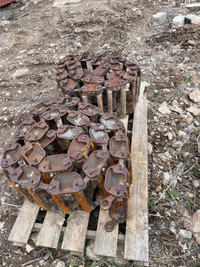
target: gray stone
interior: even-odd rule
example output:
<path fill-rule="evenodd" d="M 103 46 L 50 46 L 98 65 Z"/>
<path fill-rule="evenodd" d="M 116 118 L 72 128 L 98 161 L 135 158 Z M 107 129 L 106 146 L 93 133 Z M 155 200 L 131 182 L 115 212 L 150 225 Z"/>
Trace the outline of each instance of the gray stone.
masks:
<path fill-rule="evenodd" d="M 176 105 L 174 105 L 170 107 L 171 110 L 179 114 L 182 114 L 183 110 L 179 107 Z"/>
<path fill-rule="evenodd" d="M 193 180 L 193 184 L 195 188 L 196 188 L 200 187 L 200 183 L 199 180 Z"/>
<path fill-rule="evenodd" d="M 190 106 L 192 107 L 187 108 L 187 112 L 188 110 L 192 115 L 196 116 L 200 115 L 200 109 L 194 106 Z"/>
<path fill-rule="evenodd" d="M 187 133 L 181 130 L 179 130 L 178 133 L 179 136 L 181 141 L 184 141 L 187 137 Z"/>
<path fill-rule="evenodd" d="M 164 224 L 162 224 L 159 226 L 160 230 L 165 230 L 166 228 Z"/>
<path fill-rule="evenodd" d="M 175 16 L 172 22 L 172 26 L 174 27 L 183 26 L 185 21 L 185 17 L 181 15 L 177 16 Z"/>
<path fill-rule="evenodd" d="M 200 9 L 200 3 L 193 3 L 195 4 L 190 4 L 186 5 L 186 8 L 192 11 L 199 11 Z"/>
<path fill-rule="evenodd" d="M 60 259 L 55 259 L 57 260 L 54 260 L 50 267 L 65 267 L 65 263 L 64 262 L 59 260 Z"/>
<path fill-rule="evenodd" d="M 166 102 L 163 102 L 163 103 L 159 105 L 158 110 L 161 114 L 166 115 L 171 113 L 171 112 Z"/>
<path fill-rule="evenodd" d="M 12 77 L 15 78 L 23 76 L 29 72 L 29 69 L 23 68 L 21 69 L 16 70 L 14 74 L 13 73 Z"/>
<path fill-rule="evenodd" d="M 158 12 L 160 13 L 155 13 L 157 14 L 153 15 L 154 24 L 162 24 L 166 22 L 167 16 L 166 12 Z"/>
<path fill-rule="evenodd" d="M 184 224 L 185 227 L 193 232 L 193 236 L 195 237 L 197 242 L 198 242 L 199 245 L 200 243 L 200 209 L 198 210 L 194 213 L 192 217 L 187 217 L 189 218 L 185 219 Z"/>
<path fill-rule="evenodd" d="M 56 267 L 65 267 L 65 263 L 63 261 L 59 261 L 56 265 Z"/>
<path fill-rule="evenodd" d="M 197 25 L 200 24 L 200 16 L 194 15 L 195 14 L 190 14 L 185 17 L 186 21 L 186 23 L 197 24 Z"/>
<path fill-rule="evenodd" d="M 32 245 L 26 244 L 26 250 L 29 254 L 33 249 L 34 251 L 34 247 L 30 246 Z"/>
<path fill-rule="evenodd" d="M 191 239 L 192 237 L 192 233 L 191 232 L 184 229 L 179 229 L 178 236 L 179 234 L 179 238 L 187 239 Z"/>
<path fill-rule="evenodd" d="M 173 234 L 176 234 L 177 233 L 176 226 L 175 222 L 173 221 L 171 221 L 169 229 Z"/>
<path fill-rule="evenodd" d="M 170 142 L 173 138 L 173 134 L 170 132 L 167 133 L 167 135 Z"/>
<path fill-rule="evenodd" d="M 163 185 L 168 185 L 170 180 L 170 176 L 169 172 L 164 172 L 163 177 Z"/>
<path fill-rule="evenodd" d="M 200 102 L 200 89 L 199 91 L 198 89 L 194 91 L 189 94 L 189 97 L 193 102 L 198 103 Z"/>

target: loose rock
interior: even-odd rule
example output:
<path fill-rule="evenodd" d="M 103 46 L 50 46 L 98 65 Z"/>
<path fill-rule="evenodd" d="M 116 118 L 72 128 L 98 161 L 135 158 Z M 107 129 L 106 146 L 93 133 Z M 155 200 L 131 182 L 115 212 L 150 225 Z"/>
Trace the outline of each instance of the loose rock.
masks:
<path fill-rule="evenodd" d="M 200 243 L 200 209 L 198 210 L 194 213 L 192 217 L 190 217 L 186 218 L 184 222 L 184 226 L 190 230 L 191 232 L 192 230 L 193 235 L 196 239 L 196 241 L 197 241 L 199 245 Z"/>
<path fill-rule="evenodd" d="M 161 114 L 166 115 L 166 114 L 170 114 L 171 112 L 166 102 L 163 102 L 163 103 L 159 105 L 158 110 Z"/>
<path fill-rule="evenodd" d="M 185 17 L 181 15 L 179 16 L 174 17 L 173 21 L 172 22 L 172 26 L 175 27 L 179 26 L 183 26 L 185 21 Z"/>
<path fill-rule="evenodd" d="M 196 116 L 200 115 L 200 109 L 194 106 L 190 106 L 192 107 L 187 108 L 187 112 L 188 110 L 192 115 Z"/>
<path fill-rule="evenodd" d="M 186 8 L 192 11 L 199 11 L 200 9 L 200 3 L 193 3 L 195 4 L 190 4 L 186 5 Z"/>
<path fill-rule="evenodd" d="M 170 180 L 170 174 L 168 172 L 164 172 L 163 177 L 163 185 L 168 185 Z"/>
<path fill-rule="evenodd" d="M 190 14 L 185 17 L 186 21 L 187 22 L 193 24 L 198 24 L 196 25 L 200 24 L 200 16 L 197 16 L 193 14 Z"/>
<path fill-rule="evenodd" d="M 193 91 L 193 92 L 189 94 L 189 97 L 193 102 L 198 103 L 200 102 L 200 91 L 198 90 L 197 90 Z"/>
<path fill-rule="evenodd" d="M 167 16 L 166 12 L 158 12 L 160 13 L 156 13 L 154 16 L 153 14 L 154 24 L 162 24 L 166 22 Z"/>
<path fill-rule="evenodd" d="M 179 234 L 179 238 L 187 239 L 191 239 L 192 237 L 192 233 L 189 231 L 183 229 L 179 229 L 178 236 Z"/>

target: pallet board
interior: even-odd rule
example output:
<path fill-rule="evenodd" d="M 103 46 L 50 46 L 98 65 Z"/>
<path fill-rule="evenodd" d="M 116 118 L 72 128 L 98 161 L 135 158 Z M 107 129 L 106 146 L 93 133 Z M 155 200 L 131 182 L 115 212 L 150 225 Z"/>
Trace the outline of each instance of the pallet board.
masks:
<path fill-rule="evenodd" d="M 130 186 L 129 191 L 130 196 L 129 201 L 129 218 L 127 221 L 125 243 L 125 250 L 124 257 L 129 260 L 137 261 L 143 264 L 148 264 L 148 197 L 148 166 L 147 143 L 147 101 L 144 95 L 144 92 L 146 84 L 141 82 L 141 89 L 138 102 L 135 109 L 132 136 L 131 157 L 132 155 L 132 174 L 133 180 Z"/>
<path fill-rule="evenodd" d="M 100 209 L 99 217 L 96 235 L 93 253 L 97 255 L 104 256 L 112 257 L 116 257 L 117 249 L 118 231 L 119 225 L 117 224 L 112 232 L 106 232 L 105 228 L 104 227 L 106 222 L 111 220 L 110 216 L 108 211 L 103 211 L 105 210 Z"/>
<path fill-rule="evenodd" d="M 48 211 L 46 215 L 40 231 L 38 237 L 37 236 L 36 246 L 41 246 L 46 247 L 57 248 L 60 235 L 65 218 L 65 214 L 61 211 L 56 212 Z"/>
<path fill-rule="evenodd" d="M 70 251 L 77 255 L 83 255 L 84 253 L 85 244 L 86 240 L 86 234 L 88 226 L 90 214 L 83 211 L 75 211 L 70 217 L 69 221 L 68 222 L 65 231 L 61 249 Z"/>
<path fill-rule="evenodd" d="M 147 134 L 147 101 L 144 93 L 146 84 L 141 82 L 141 87 L 134 113 L 131 148 L 131 155 L 133 164 L 132 173 L 133 180 L 130 186 L 129 211 L 129 218 L 126 224 L 126 231 L 125 235 L 119 233 L 119 225 L 116 225 L 113 231 L 109 233 L 105 231 L 104 226 L 110 219 L 108 211 L 104 211 L 100 209 L 98 220 L 97 231 L 88 230 L 90 214 L 83 211 L 76 211 L 68 218 L 66 227 L 63 226 L 65 219 L 65 214 L 62 212 L 47 212 L 43 223 L 36 223 L 37 216 L 39 211 L 39 206 L 32 204 L 25 200 L 8 239 L 15 245 L 19 245 L 27 243 L 32 232 L 34 231 L 39 233 L 36 242 L 36 246 L 42 246 L 52 248 L 57 248 L 60 240 L 62 239 L 61 249 L 68 251 L 72 254 L 79 255 L 83 255 L 85 250 L 85 244 L 87 239 L 94 239 L 94 254 L 109 257 L 116 257 L 118 243 L 124 243 L 124 259 L 131 260 L 136 264 L 148 266 L 148 179 Z M 127 116 L 121 120 L 124 124 L 126 131 L 128 127 L 129 117 Z"/>
<path fill-rule="evenodd" d="M 26 200 L 25 199 L 24 203 L 21 208 L 18 216 L 12 229 L 8 239 L 10 241 L 21 243 L 27 243 L 33 227 L 39 211 L 40 207 L 37 205 L 33 204 Z"/>

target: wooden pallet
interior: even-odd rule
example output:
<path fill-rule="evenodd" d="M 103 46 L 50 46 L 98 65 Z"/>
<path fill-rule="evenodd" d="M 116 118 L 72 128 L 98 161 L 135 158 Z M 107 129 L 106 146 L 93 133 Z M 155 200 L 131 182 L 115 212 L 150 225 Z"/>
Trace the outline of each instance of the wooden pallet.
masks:
<path fill-rule="evenodd" d="M 43 224 L 35 223 L 40 209 L 36 204 L 32 204 L 25 200 L 9 236 L 8 240 L 13 242 L 14 245 L 21 246 L 27 243 L 32 232 L 37 230 L 38 234 L 36 245 L 51 248 L 57 248 L 60 239 L 62 240 L 61 249 L 68 251 L 72 254 L 79 255 L 84 255 L 86 239 L 94 239 L 94 254 L 109 257 L 116 257 L 118 242 L 124 244 L 124 259 L 131 260 L 136 264 L 148 266 L 148 208 L 147 204 L 148 200 L 148 168 L 147 145 L 147 101 L 144 93 L 145 89 L 146 83 L 142 82 L 134 115 L 132 134 L 131 151 L 133 166 L 133 174 L 132 172 L 133 181 L 130 187 L 129 212 L 129 218 L 126 224 L 126 231 L 125 235 L 119 234 L 119 226 L 117 224 L 112 232 L 106 232 L 104 228 L 105 222 L 110 220 L 108 212 L 100 209 L 98 220 L 97 231 L 88 230 L 90 214 L 83 211 L 77 211 L 73 213 L 67 223 L 66 227 L 63 227 L 65 219 L 65 215 L 62 211 L 56 212 L 48 211 L 45 216 Z M 128 116 L 122 120 L 127 130 L 128 124 Z"/>

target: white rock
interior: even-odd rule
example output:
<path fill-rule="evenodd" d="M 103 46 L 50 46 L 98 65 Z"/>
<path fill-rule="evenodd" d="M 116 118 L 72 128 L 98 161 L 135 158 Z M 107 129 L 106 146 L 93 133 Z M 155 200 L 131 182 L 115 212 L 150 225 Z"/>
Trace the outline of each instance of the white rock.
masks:
<path fill-rule="evenodd" d="M 181 130 L 178 131 L 179 138 L 180 136 L 181 141 L 185 140 L 187 136 L 187 133 Z"/>
<path fill-rule="evenodd" d="M 25 74 L 29 72 L 29 70 L 24 68 L 16 70 L 14 74 L 11 76 L 14 78 L 20 77 L 25 75 Z"/>
<path fill-rule="evenodd" d="M 185 17 L 181 15 L 179 16 L 175 16 L 173 19 L 172 23 L 172 27 L 183 26 L 185 21 Z"/>
<path fill-rule="evenodd" d="M 193 180 L 193 184 L 195 188 L 198 188 L 200 185 L 200 184 L 199 180 Z"/>
<path fill-rule="evenodd" d="M 33 249 L 34 251 L 34 247 L 30 246 L 32 245 L 26 244 L 26 250 L 29 254 Z"/>
<path fill-rule="evenodd" d="M 194 106 L 190 106 L 192 107 L 187 108 L 187 112 L 188 111 L 195 116 L 196 116 L 200 115 L 200 109 Z"/>
<path fill-rule="evenodd" d="M 170 132 L 167 133 L 167 135 L 170 142 L 173 138 L 173 134 Z"/>
<path fill-rule="evenodd" d="M 176 225 L 174 221 L 171 221 L 169 229 L 173 234 L 176 234 L 177 232 L 176 227 L 175 229 Z M 170 213 L 170 215 L 171 215 L 171 214 Z"/>
<path fill-rule="evenodd" d="M 75 42 L 75 45 L 80 48 L 82 47 L 82 44 L 79 42 Z"/>
<path fill-rule="evenodd" d="M 51 265 L 51 267 L 65 267 L 66 266 L 64 262 L 59 260 L 60 259 L 57 259 L 53 261 Z M 71 265 L 70 264 L 70 266 L 71 266 Z"/>
<path fill-rule="evenodd" d="M 187 239 L 191 239 L 192 237 L 192 233 L 191 232 L 184 229 L 179 229 L 178 236 L 179 234 L 179 238 Z"/>
<path fill-rule="evenodd" d="M 188 158 L 192 155 L 188 152 L 184 152 L 183 155 L 184 160 L 185 159 L 190 159 Z"/>
<path fill-rule="evenodd" d="M 187 22 L 187 19 L 189 23 L 194 24 L 198 24 L 196 25 L 200 24 L 200 16 L 199 16 L 192 14 L 187 14 L 189 15 L 185 15 L 187 16 L 185 17 Z"/>
<path fill-rule="evenodd" d="M 179 107 L 176 105 L 174 105 L 170 107 L 171 110 L 179 114 L 182 114 L 183 110 Z"/>
<path fill-rule="evenodd" d="M 56 266 L 57 267 L 65 267 L 65 265 L 66 267 L 65 262 L 61 261 L 59 261 Z"/>
<path fill-rule="evenodd" d="M 153 19 L 155 24 L 162 24 L 166 22 L 167 16 L 166 12 L 158 12 L 160 13 L 155 13 L 157 14 L 153 15 Z"/>
<path fill-rule="evenodd" d="M 200 3 L 193 3 L 195 4 L 190 4 L 186 5 L 186 8 L 192 11 L 199 11 L 200 9 Z"/>
<path fill-rule="evenodd" d="M 170 174 L 168 172 L 164 172 L 163 177 L 163 185 L 168 185 L 170 180 Z"/>
<path fill-rule="evenodd" d="M 197 90 L 193 91 L 193 92 L 189 94 L 189 97 L 193 102 L 198 103 L 200 102 L 200 90 Z"/>
<path fill-rule="evenodd" d="M 158 110 L 161 114 L 166 115 L 166 114 L 170 114 L 171 112 L 166 102 L 163 102 L 163 103 L 159 105 Z"/>

